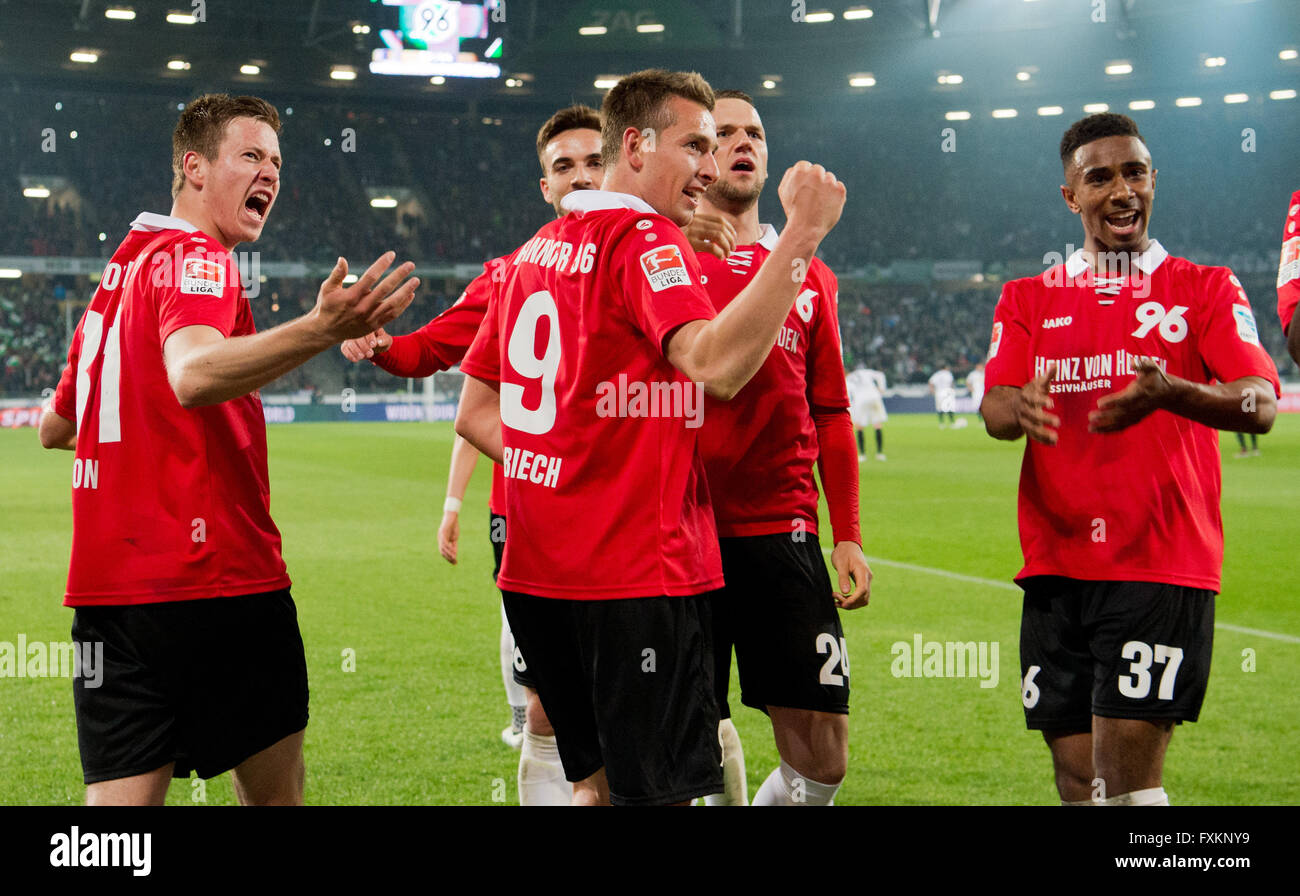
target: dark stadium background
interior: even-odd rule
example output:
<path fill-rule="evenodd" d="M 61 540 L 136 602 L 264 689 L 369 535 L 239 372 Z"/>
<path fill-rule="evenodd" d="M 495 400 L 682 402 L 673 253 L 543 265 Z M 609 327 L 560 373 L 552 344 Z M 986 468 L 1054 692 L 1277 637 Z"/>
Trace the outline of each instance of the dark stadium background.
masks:
<path fill-rule="evenodd" d="M 810 0 L 804 10 L 834 12 L 832 22 L 795 21 L 801 4 L 775 0 L 708 3 L 509 0 L 504 9 L 501 79 L 390 78 L 367 72 L 367 62 L 394 10 L 368 0 L 209 0 L 205 3 L 0 0 L 0 269 L 0 398 L 34 397 L 55 383 L 66 351 L 67 329 L 94 288 L 88 276 L 38 274 L 24 258 L 108 258 L 139 210 L 169 211 L 169 134 L 179 105 L 207 91 L 250 92 L 275 102 L 284 114 L 282 193 L 257 250 L 262 262 L 306 262 L 306 276 L 267 279 L 253 303 L 263 329 L 311 307 L 320 275 L 339 252 L 358 263 L 390 247 L 419 263 L 426 286 L 394 331 L 412 330 L 451 302 L 482 261 L 514 249 L 548 218 L 536 188 L 535 130 L 556 107 L 573 102 L 601 103 L 595 79 L 651 66 L 697 69 L 717 87 L 737 87 L 754 94 L 770 134 L 772 177 L 801 156 L 826 164 L 849 186 L 847 212 L 821 253 L 842 278 L 841 319 L 846 357 L 885 370 L 892 384 L 923 381 L 943 362 L 960 378 L 983 353 L 1001 281 L 1042 270 L 1046 253 L 1066 254 L 1083 233 L 1058 196 L 1057 140 L 1088 103 L 1105 103 L 1138 119 L 1160 172 L 1151 233 L 1172 252 L 1202 263 L 1231 264 L 1247 287 L 1268 345 L 1284 374 L 1293 373 L 1273 311 L 1273 281 L 1287 199 L 1296 186 L 1300 99 L 1270 99 L 1270 92 L 1300 88 L 1300 61 L 1278 55 L 1300 45 L 1300 5 L 1290 0 L 905 0 L 861 4 Z M 387 388 L 387 375 L 329 352 L 266 390 Z M 167 11 L 192 9 L 204 18 L 191 25 L 169 24 Z M 399 210 L 370 208 L 373 195 L 401 196 Z M 764 220 L 781 220 L 772 188 L 762 200 Z M 94 64 L 72 62 L 70 54 L 87 48 L 99 54 Z M 1107 75 L 1103 69 L 1117 60 L 1131 64 L 1131 75 Z M 333 66 L 353 66 L 356 80 L 332 80 Z M 105 18 L 109 7 L 133 9 L 131 21 Z M 52 189 L 46 200 L 23 196 L 33 184 Z M 871 18 L 848 20 L 843 13 L 866 5 Z M 1153 100 L 1152 110 L 1129 112 L 1133 100 Z M 355 133 L 355 151 L 344 152 L 344 128 Z M 944 128 L 951 128 L 956 151 L 944 152 Z M 1188 95 L 1203 99 L 1197 108 L 1174 105 Z M 961 84 L 939 84 L 940 74 L 960 74 Z M 55 152 L 42 151 L 48 128 L 55 136 Z M 605 35 L 581 35 L 592 24 L 605 24 Z M 870 75 L 873 86 L 851 86 L 850 78 Z M 1016 109 L 1016 118 L 993 118 L 994 109 Z"/>

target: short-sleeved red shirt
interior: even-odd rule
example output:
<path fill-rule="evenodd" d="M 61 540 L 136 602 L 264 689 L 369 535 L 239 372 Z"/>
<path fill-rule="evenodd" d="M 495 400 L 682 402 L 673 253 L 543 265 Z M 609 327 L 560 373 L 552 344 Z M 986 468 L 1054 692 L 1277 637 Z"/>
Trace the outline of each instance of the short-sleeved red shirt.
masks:
<path fill-rule="evenodd" d="M 719 535 L 727 537 L 790 533 L 798 523 L 815 536 L 817 530 L 819 494 L 812 470 L 819 454 L 818 436 L 811 409 L 849 407 L 838 330 L 836 277 L 822 261 L 813 259 L 799 294 L 769 356 L 746 386 L 729 402 L 706 398 L 700 439 Z M 756 244 L 737 247 L 724 261 L 709 253 L 699 253 L 698 258 L 708 293 L 720 313 L 752 280 L 777 243 L 777 232 L 766 224 Z"/>
<path fill-rule="evenodd" d="M 1259 343 L 1254 317 L 1240 284 L 1227 268 L 1202 266 L 1171 256 L 1154 240 L 1127 277 L 1099 282 L 1080 253 L 1040 276 L 1008 282 L 997 305 L 987 368 L 987 387 L 1020 387 L 1055 363 L 1059 371 L 1051 393 L 1061 425 L 1056 446 L 1027 441 L 1020 479 L 1019 526 L 1025 565 L 1017 578 L 1046 574 L 1089 580 L 1151 581 L 1218 591 L 1223 555 L 1219 442 L 1215 429 L 1166 411 L 1158 411 L 1119 433 L 1088 433 L 1088 417 L 1100 397 L 1120 391 L 1134 380 L 1133 368 L 1141 358 L 1153 358 L 1167 373 L 1196 383 L 1227 382 L 1251 375 L 1265 378 L 1278 390 L 1276 367 Z"/>
<path fill-rule="evenodd" d="M 250 594 L 289 587 L 278 530 L 270 517 L 265 422 L 257 392 L 212 406 L 184 410 L 173 393 L 163 361 L 163 343 L 176 330 L 193 325 L 211 326 L 227 338 L 256 332 L 234 261 L 217 241 L 180 219 L 141 213 L 104 271 L 97 290 L 74 335 L 67 365 L 54 398 L 53 410 L 77 425 L 77 444 L 72 476 L 73 544 L 65 604 L 71 606 L 150 603 Z"/>
<path fill-rule="evenodd" d="M 682 324 L 715 316 L 694 255 L 679 227 L 636 197 L 605 191 L 575 191 L 562 201 L 569 214 L 547 225 L 512 255 L 504 283 L 497 284 L 484 326 L 461 364 L 465 373 L 500 386 L 509 533 L 498 583 L 503 589 L 547 597 L 581 600 L 700 594 L 722 586 L 717 537 L 694 426 L 703 393 L 664 358 L 667 338 Z"/>

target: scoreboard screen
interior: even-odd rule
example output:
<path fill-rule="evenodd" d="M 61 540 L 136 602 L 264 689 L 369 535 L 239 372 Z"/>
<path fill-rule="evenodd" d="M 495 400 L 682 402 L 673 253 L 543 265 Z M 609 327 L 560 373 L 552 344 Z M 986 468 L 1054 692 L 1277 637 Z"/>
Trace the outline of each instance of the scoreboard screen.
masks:
<path fill-rule="evenodd" d="M 504 23 L 504 4 L 499 0 L 485 0 L 475 3 L 446 0 L 382 0 L 383 6 L 396 8 L 396 27 L 381 27 L 379 34 L 384 45 L 373 51 L 369 69 L 373 74 L 434 77 L 500 78 Z"/>

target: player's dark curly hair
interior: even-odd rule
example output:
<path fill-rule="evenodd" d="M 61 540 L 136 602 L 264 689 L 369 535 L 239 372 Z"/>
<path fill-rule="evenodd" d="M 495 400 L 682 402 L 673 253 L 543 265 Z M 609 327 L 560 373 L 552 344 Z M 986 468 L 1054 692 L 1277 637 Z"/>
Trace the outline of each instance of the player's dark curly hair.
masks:
<path fill-rule="evenodd" d="M 216 160 L 227 123 L 234 118 L 247 117 L 265 122 L 278 134 L 281 128 L 280 118 L 275 107 L 263 99 L 251 96 L 232 97 L 225 94 L 206 94 L 190 102 L 182 112 L 173 134 L 172 166 L 173 170 L 172 195 L 176 198 L 184 184 L 183 161 L 187 152 L 196 151 L 209 160 Z"/>
<path fill-rule="evenodd" d="M 587 105 L 578 104 L 559 110 L 544 123 L 538 132 L 536 146 L 539 161 L 545 175 L 546 167 L 542 157 L 546 146 L 557 136 L 566 131 L 576 129 L 588 129 L 601 132 L 601 121 L 599 113 Z"/>
<path fill-rule="evenodd" d="M 603 128 L 602 133 L 602 155 L 605 166 L 610 169 L 618 160 L 621 154 L 623 135 L 630 126 L 642 130 L 652 128 L 660 132 L 672 126 L 675 122 L 667 110 L 667 101 L 672 96 L 679 96 L 713 111 L 715 96 L 712 88 L 702 76 L 694 72 L 677 72 L 658 69 L 648 69 L 625 76 L 607 94 L 602 105 Z"/>
<path fill-rule="evenodd" d="M 1099 139 L 1114 136 L 1136 137 L 1145 144 L 1145 140 L 1140 133 L 1136 123 L 1129 117 L 1121 114 L 1105 112 L 1090 115 L 1072 124 L 1062 137 L 1060 144 L 1060 155 L 1063 166 L 1067 166 L 1075 150 L 1082 146 Z"/>

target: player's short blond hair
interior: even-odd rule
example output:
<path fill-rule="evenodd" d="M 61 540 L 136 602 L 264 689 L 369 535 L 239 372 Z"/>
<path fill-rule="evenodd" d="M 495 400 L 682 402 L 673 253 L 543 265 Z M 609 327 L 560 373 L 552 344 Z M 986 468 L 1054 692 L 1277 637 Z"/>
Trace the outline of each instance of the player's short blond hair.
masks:
<path fill-rule="evenodd" d="M 190 102 L 182 112 L 173 134 L 172 161 L 173 176 L 172 197 L 178 196 L 184 185 L 183 160 L 188 152 L 194 151 L 211 161 L 216 159 L 228 123 L 235 118 L 246 117 L 265 122 L 279 135 L 282 124 L 276 108 L 261 98 L 250 96 L 231 97 L 225 94 L 205 94 Z"/>
<path fill-rule="evenodd" d="M 642 130 L 651 128 L 661 132 L 676 123 L 667 108 L 667 100 L 673 96 L 681 97 L 712 111 L 715 103 L 714 92 L 706 80 L 696 72 L 676 72 L 659 69 L 648 69 L 625 76 L 607 93 L 602 105 L 602 156 L 606 168 L 613 166 L 621 156 L 622 136 L 630 126 Z"/>
<path fill-rule="evenodd" d="M 545 147 L 560 134 L 569 130 L 582 129 L 601 131 L 601 115 L 594 109 L 585 105 L 577 104 L 558 111 L 547 120 L 539 130 L 536 143 L 537 154 L 544 175 L 546 171 L 546 165 L 543 156 Z"/>

